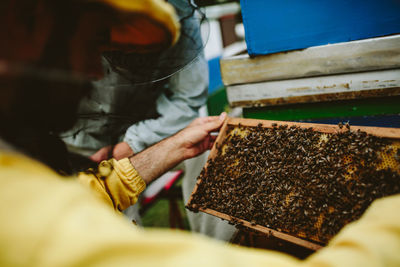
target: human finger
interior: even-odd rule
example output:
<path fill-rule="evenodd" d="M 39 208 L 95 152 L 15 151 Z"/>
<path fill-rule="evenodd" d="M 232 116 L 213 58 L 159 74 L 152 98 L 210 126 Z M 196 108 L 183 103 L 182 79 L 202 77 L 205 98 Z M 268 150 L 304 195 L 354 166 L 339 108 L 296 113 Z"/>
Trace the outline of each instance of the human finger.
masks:
<path fill-rule="evenodd" d="M 92 156 L 88 157 L 93 161 L 99 163 L 104 160 L 107 160 L 108 158 L 109 151 L 111 150 L 111 146 L 107 146 L 100 149 L 95 153 Z"/>
<path fill-rule="evenodd" d="M 213 148 L 215 141 L 215 139 L 211 138 L 209 139 L 208 148 L 206 149 L 211 150 Z"/>
<path fill-rule="evenodd" d="M 195 126 L 210 122 L 211 121 L 218 119 L 219 116 L 209 116 L 207 117 L 202 117 L 198 118 L 193 121 L 192 122 L 192 123 L 188 125 L 190 126 Z"/>
<path fill-rule="evenodd" d="M 220 120 L 225 120 L 226 116 L 226 112 L 222 112 L 219 116 L 213 116 L 201 117 L 194 120 L 189 126 L 195 126 L 203 124 L 214 121 L 219 119 Z"/>
<path fill-rule="evenodd" d="M 205 130 L 210 133 L 213 131 L 219 130 L 221 127 L 223 123 L 226 118 L 226 113 L 222 113 L 219 117 L 218 115 L 218 119 L 214 120 L 208 122 L 203 124 L 202 127 Z"/>

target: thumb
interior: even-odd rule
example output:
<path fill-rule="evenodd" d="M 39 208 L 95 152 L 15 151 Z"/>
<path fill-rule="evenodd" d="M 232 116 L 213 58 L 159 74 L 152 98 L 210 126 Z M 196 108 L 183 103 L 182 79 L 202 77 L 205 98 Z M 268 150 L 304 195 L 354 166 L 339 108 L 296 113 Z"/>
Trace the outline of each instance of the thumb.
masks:
<path fill-rule="evenodd" d="M 207 131 L 207 132 L 211 132 L 217 130 L 219 130 L 224 122 L 226 118 L 227 117 L 225 112 L 224 112 L 218 117 L 219 118 L 208 122 L 204 124 L 203 125 L 203 129 Z"/>
<path fill-rule="evenodd" d="M 224 121 L 225 121 L 225 120 L 227 117 L 227 113 L 226 112 L 222 112 L 219 117 L 219 120 Z"/>

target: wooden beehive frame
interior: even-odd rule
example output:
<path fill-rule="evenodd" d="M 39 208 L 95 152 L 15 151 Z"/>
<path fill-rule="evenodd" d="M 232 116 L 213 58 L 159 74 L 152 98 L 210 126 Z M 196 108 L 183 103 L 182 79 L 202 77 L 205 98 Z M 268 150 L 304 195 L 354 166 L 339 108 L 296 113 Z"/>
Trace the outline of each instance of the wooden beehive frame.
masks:
<path fill-rule="evenodd" d="M 216 147 L 221 145 L 226 137 L 228 126 L 237 126 L 239 125 L 247 127 L 254 127 L 260 125 L 264 128 L 272 128 L 273 124 L 293 126 L 297 126 L 301 128 L 313 128 L 314 131 L 331 134 L 347 131 L 346 127 L 340 128 L 336 125 L 290 122 L 249 119 L 233 118 L 227 118 L 222 127 L 209 156 L 209 160 L 215 158 L 219 152 Z M 283 233 L 267 227 L 259 225 L 254 225 L 247 221 L 207 208 L 198 208 L 201 211 L 228 221 L 233 221 L 238 222 L 247 227 L 277 238 L 314 250 L 322 249 L 322 245 L 296 237 L 289 234 Z M 400 129 L 396 128 L 369 127 L 357 126 L 350 126 L 352 131 L 360 130 L 376 136 L 391 139 L 400 139 Z M 201 180 L 199 179 L 196 184 L 188 203 L 189 207 L 193 197 L 196 192 Z M 207 162 L 204 168 L 208 168 L 208 160 Z"/>

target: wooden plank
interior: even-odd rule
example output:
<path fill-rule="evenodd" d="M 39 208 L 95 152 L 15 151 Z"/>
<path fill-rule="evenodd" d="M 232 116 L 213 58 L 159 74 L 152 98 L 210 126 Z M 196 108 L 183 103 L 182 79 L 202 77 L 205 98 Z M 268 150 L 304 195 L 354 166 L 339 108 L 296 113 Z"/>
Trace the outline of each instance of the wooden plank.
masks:
<path fill-rule="evenodd" d="M 225 220 L 230 221 L 233 219 L 239 222 L 243 225 L 250 228 L 257 230 L 269 236 L 273 236 L 279 239 L 285 240 L 289 242 L 293 243 L 312 250 L 317 250 L 322 248 L 324 246 L 299 238 L 295 237 L 291 235 L 287 234 L 259 225 L 254 225 L 244 220 L 231 216 L 225 214 L 211 209 L 204 209 L 200 208 L 199 210 L 208 214 L 221 218 Z"/>
<path fill-rule="evenodd" d="M 348 131 L 344 126 L 341 130 L 337 125 L 324 124 L 308 123 L 290 122 L 282 121 L 264 120 L 252 119 L 232 118 L 227 119 L 227 125 L 240 125 L 239 124 L 246 126 L 257 126 L 260 124 L 265 128 L 272 128 L 274 123 L 287 125 L 289 126 L 297 126 L 303 128 L 311 128 L 315 131 L 323 133 L 336 133 Z M 394 139 L 400 139 L 400 129 L 398 128 L 381 127 L 359 126 L 350 126 L 350 128 L 353 132 L 358 130 L 380 137 Z"/>
<path fill-rule="evenodd" d="M 227 86 L 227 95 L 228 101 L 231 106 L 253 107 L 285 104 L 317 102 L 338 100 L 400 95 L 400 69 L 394 69 L 390 70 L 386 70 L 336 75 L 276 81 L 239 85 Z"/>
<path fill-rule="evenodd" d="M 335 133 L 347 131 L 345 127 L 341 129 L 336 125 L 290 122 L 283 121 L 261 120 L 254 119 L 232 118 L 228 117 L 224 123 L 209 155 L 208 160 L 204 167 L 206 170 L 208 166 L 208 162 L 216 157 L 218 153 L 217 147 L 221 146 L 227 135 L 226 129 L 230 126 L 236 126 L 240 124 L 244 126 L 258 126 L 260 123 L 263 128 L 272 128 L 275 123 L 279 125 L 297 126 L 303 128 L 313 128 L 313 130 L 323 133 Z M 267 235 L 272 235 L 277 238 L 314 250 L 322 248 L 320 244 L 309 241 L 284 233 L 259 225 L 254 225 L 247 221 L 207 208 L 198 208 L 201 211 L 228 221 L 237 221 L 245 226 L 263 233 Z M 363 126 L 350 126 L 350 131 L 355 131 L 360 130 L 373 135 L 385 138 L 400 140 L 400 128 L 369 127 Z M 198 186 L 201 182 L 201 179 L 198 179 L 193 191 L 186 205 L 196 209 L 197 207 L 191 204 L 194 194 L 197 192 Z"/>
<path fill-rule="evenodd" d="M 251 58 L 247 55 L 238 56 L 227 58 L 221 60 L 221 73 L 223 81 L 226 86 L 230 85 L 279 80 L 347 73 L 397 68 L 400 68 L 400 35 L 368 39 L 357 41 L 341 43 L 312 47 L 306 49 L 279 53 Z"/>

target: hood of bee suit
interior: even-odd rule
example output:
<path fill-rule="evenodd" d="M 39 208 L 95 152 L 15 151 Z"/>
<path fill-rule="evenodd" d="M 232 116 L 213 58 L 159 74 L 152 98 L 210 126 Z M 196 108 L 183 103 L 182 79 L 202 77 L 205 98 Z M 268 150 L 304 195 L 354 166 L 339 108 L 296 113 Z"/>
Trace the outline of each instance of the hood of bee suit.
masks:
<path fill-rule="evenodd" d="M 116 11 L 118 20 L 112 28 L 110 36 L 110 43 L 102 50 L 109 51 L 118 50 L 128 52 L 132 51 L 139 52 L 150 52 L 163 50 L 175 44 L 179 38 L 180 34 L 180 26 L 174 7 L 163 0 L 86 0 L 89 2 L 95 2 L 102 3 L 113 8 Z"/>
<path fill-rule="evenodd" d="M 202 36 L 207 37 L 208 22 L 205 15 L 193 1 L 185 0 L 166 0 L 174 8 L 179 20 L 180 28 L 180 36 L 175 45 L 164 49 L 149 51 L 145 53 L 133 50 L 129 51 L 125 49 L 118 49 L 110 51 L 104 51 L 103 55 L 109 67 L 115 72 L 122 76 L 133 84 L 146 87 L 153 86 L 155 82 L 159 82 L 164 83 L 168 81 L 168 78 L 184 69 L 192 63 L 199 57 L 203 57 L 204 42 Z"/>

